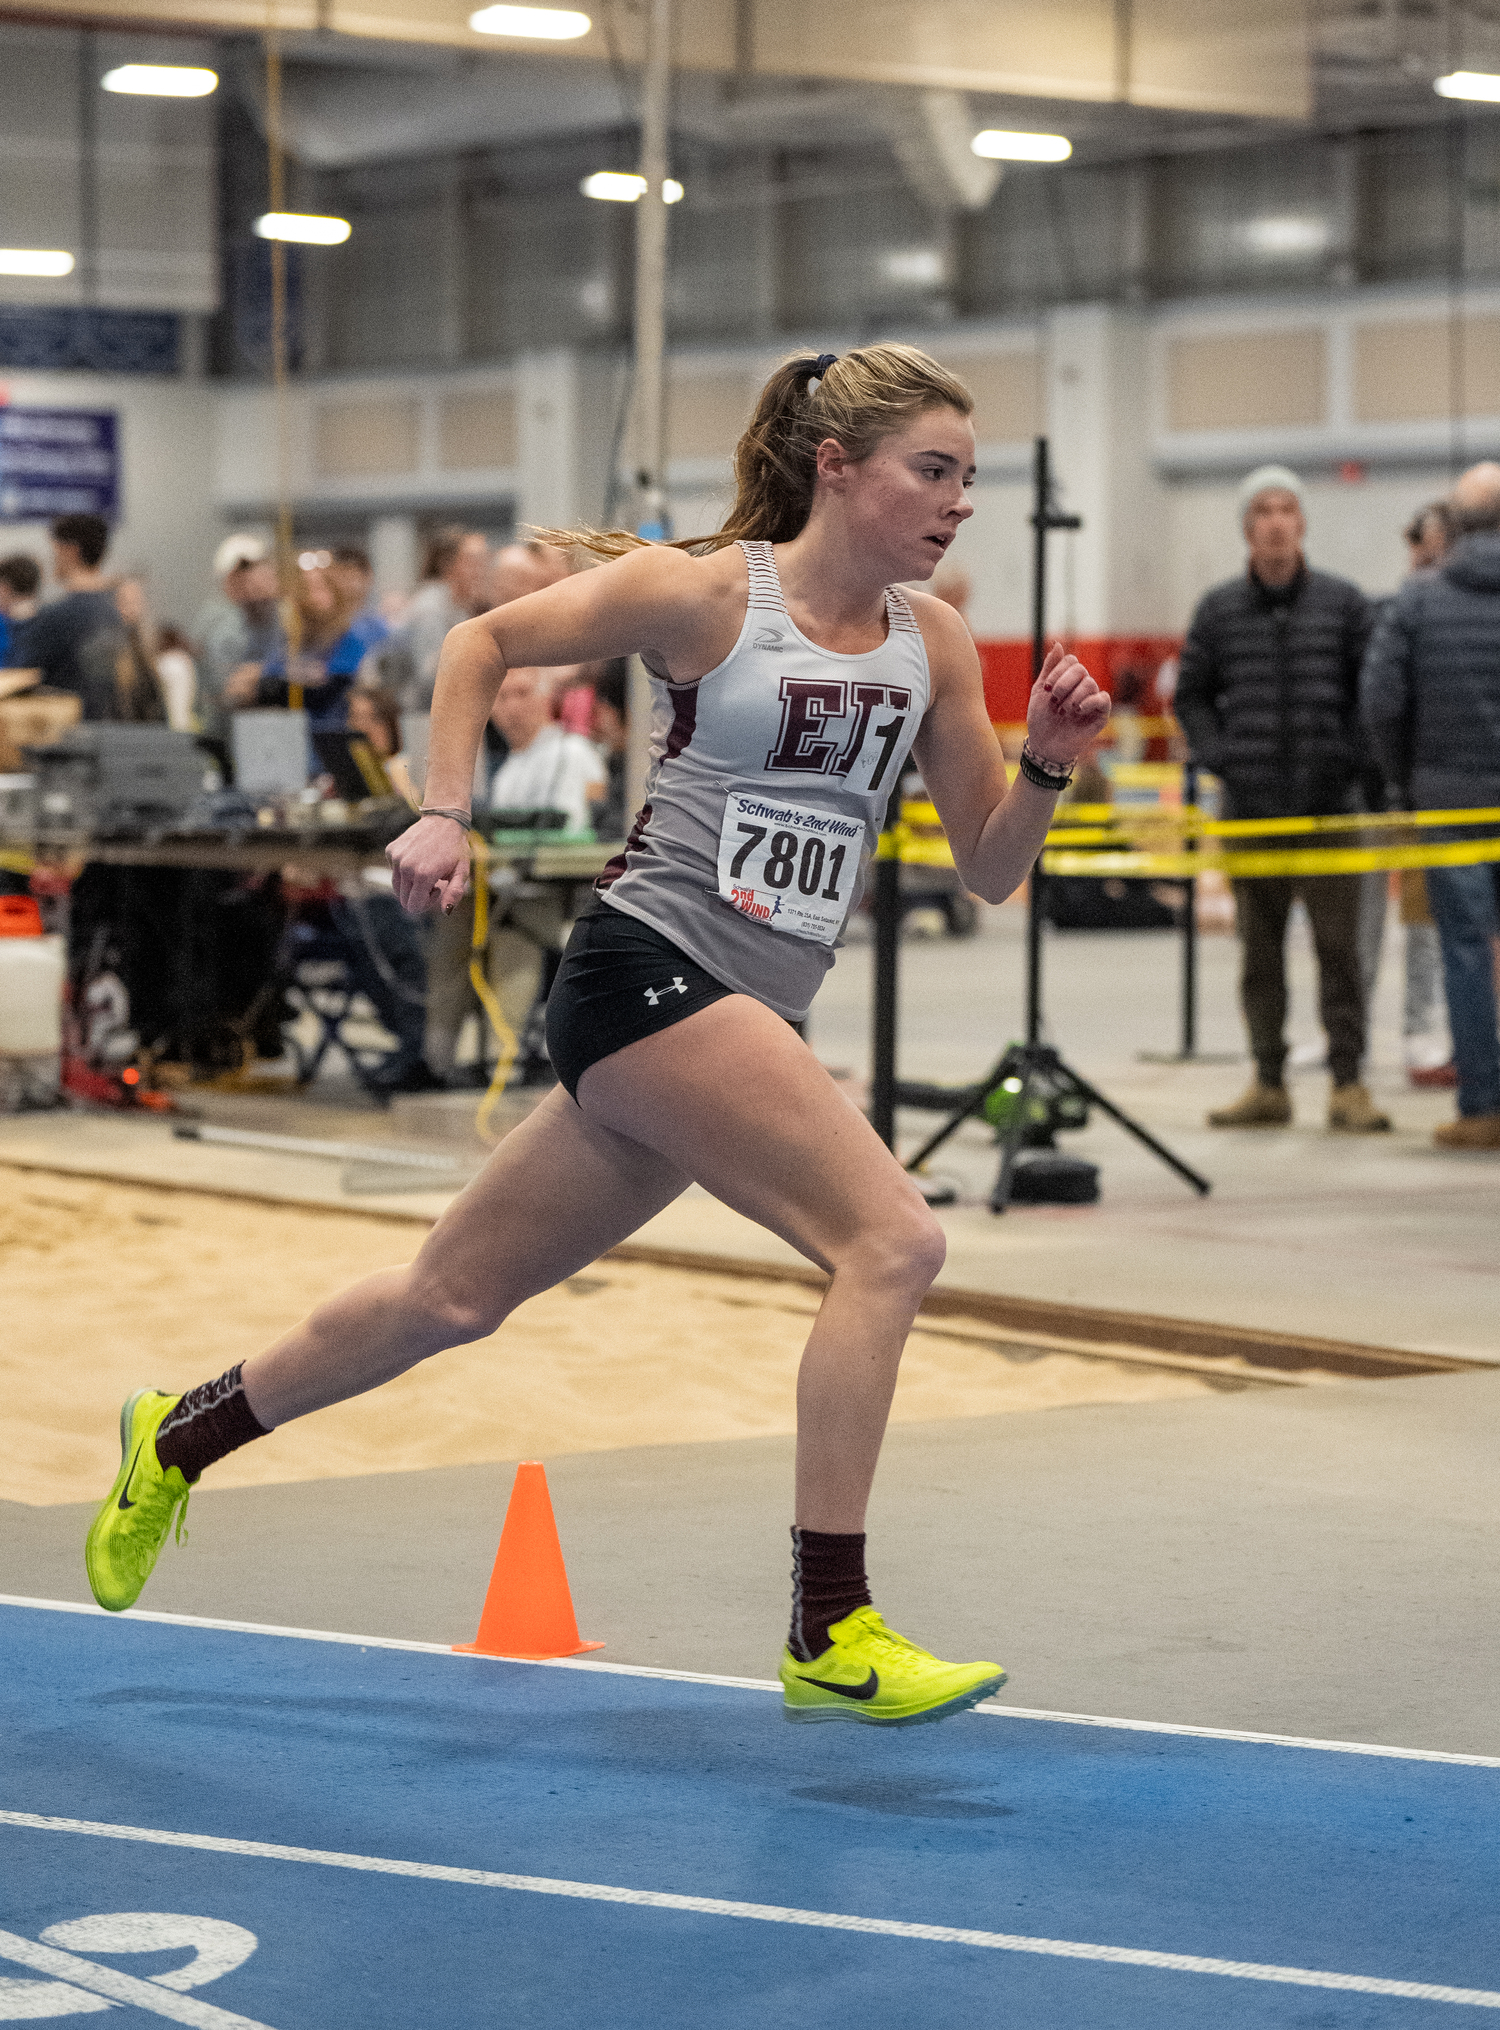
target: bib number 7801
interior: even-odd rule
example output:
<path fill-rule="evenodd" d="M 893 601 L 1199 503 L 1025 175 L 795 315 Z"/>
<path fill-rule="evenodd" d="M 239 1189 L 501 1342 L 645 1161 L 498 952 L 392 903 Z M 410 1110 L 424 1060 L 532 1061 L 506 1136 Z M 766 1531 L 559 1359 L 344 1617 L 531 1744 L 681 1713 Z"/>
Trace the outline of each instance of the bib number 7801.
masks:
<path fill-rule="evenodd" d="M 770 799 L 760 794 L 731 793 L 727 799 L 718 854 L 719 895 L 739 912 L 784 933 L 824 944 L 832 944 L 843 927 L 858 870 L 864 827 L 859 819 Z"/>

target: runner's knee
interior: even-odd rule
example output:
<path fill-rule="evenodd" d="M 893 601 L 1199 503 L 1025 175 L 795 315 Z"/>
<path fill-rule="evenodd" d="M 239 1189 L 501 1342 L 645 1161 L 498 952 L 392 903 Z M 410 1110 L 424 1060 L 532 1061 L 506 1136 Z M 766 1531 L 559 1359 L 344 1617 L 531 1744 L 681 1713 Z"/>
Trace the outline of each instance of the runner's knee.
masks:
<path fill-rule="evenodd" d="M 435 1349 L 470 1343 L 487 1337 L 500 1327 L 510 1307 L 495 1293 L 474 1293 L 450 1288 L 436 1275 L 425 1270 L 420 1260 L 413 1264 L 407 1298 L 425 1340 L 430 1339 Z"/>
<path fill-rule="evenodd" d="M 946 1235 L 934 1216 L 923 1204 L 895 1207 L 883 1222 L 863 1234 L 838 1266 L 851 1268 L 871 1288 L 885 1285 L 904 1291 L 925 1292 L 943 1266 L 946 1254 Z"/>

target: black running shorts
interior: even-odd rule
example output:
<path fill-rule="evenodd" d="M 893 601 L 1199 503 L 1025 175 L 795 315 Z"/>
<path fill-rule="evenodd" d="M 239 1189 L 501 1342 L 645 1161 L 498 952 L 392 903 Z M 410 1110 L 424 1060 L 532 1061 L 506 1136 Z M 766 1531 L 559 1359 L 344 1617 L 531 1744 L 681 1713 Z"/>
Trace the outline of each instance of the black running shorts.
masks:
<path fill-rule="evenodd" d="M 715 979 L 654 928 L 600 901 L 575 924 L 547 1001 L 546 1031 L 549 1056 L 562 1084 L 576 1102 L 579 1080 L 590 1066 L 644 1037 L 668 1027 L 735 991 Z"/>

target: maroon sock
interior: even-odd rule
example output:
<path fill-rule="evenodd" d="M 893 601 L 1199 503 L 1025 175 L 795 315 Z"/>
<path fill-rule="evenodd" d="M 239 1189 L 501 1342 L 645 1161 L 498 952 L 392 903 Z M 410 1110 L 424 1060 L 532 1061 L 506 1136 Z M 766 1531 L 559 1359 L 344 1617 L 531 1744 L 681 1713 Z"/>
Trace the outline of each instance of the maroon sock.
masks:
<path fill-rule="evenodd" d="M 829 1626 L 861 1607 L 872 1604 L 865 1569 L 865 1533 L 820 1533 L 793 1526 L 793 1606 L 788 1646 L 799 1661 L 812 1661 L 829 1647 Z"/>
<path fill-rule="evenodd" d="M 158 1429 L 155 1441 L 158 1460 L 164 1469 L 176 1465 L 189 1485 L 196 1483 L 204 1468 L 251 1440 L 268 1434 L 249 1407 L 241 1379 L 241 1364 L 237 1364 L 220 1377 L 186 1392 Z"/>

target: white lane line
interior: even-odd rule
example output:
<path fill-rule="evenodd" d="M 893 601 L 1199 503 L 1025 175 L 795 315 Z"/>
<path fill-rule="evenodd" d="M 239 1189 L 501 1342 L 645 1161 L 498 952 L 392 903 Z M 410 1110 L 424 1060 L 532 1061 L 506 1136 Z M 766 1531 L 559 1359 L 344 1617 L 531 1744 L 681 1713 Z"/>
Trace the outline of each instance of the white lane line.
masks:
<path fill-rule="evenodd" d="M 462 1868 L 0 1810 L 0 1825 L 74 1834 L 518 1892 L 1036 1955 L 1499 2009 L 1500 1992 L 1454 1986 L 992 1932 L 491 1871 Z M 237 2024 L 244 2020 L 215 2013 L 212 2021 Z"/>
<path fill-rule="evenodd" d="M 122 2004 L 136 2007 L 200 2030 L 268 2030 L 266 2025 L 71 1953 L 0 1930 L 0 1960 L 9 1961 Z"/>
<path fill-rule="evenodd" d="M 1026 1708 L 986 1701 L 972 1710 L 979 1715 L 1337 1753 L 1500 1769 L 1500 1757 L 1365 1743 Z M 91 1604 L 0 1594 L 0 1606 L 87 1615 L 113 1622 L 138 1622 L 438 1655 L 457 1655 L 451 1645 L 139 1610 L 113 1614 Z M 621 1664 L 594 1659 L 491 1659 L 463 1653 L 463 1662 L 499 1661 L 525 1668 L 558 1669 L 780 1693 L 779 1681 Z"/>
<path fill-rule="evenodd" d="M 1500 1769 L 1500 1757 L 1406 1748 L 1374 1744 L 1205 1727 L 1024 1708 L 985 1702 L 972 1710 L 987 1716 L 1041 1721 L 1103 1729 L 1113 1729 L 1368 1756 Z"/>

